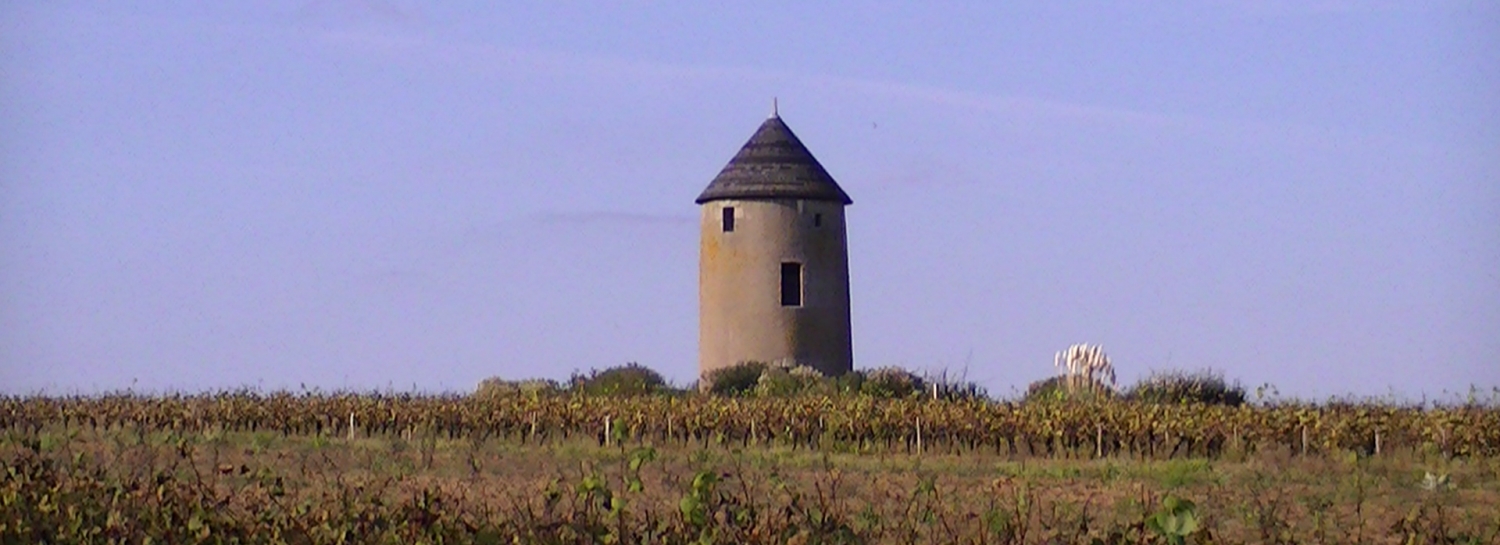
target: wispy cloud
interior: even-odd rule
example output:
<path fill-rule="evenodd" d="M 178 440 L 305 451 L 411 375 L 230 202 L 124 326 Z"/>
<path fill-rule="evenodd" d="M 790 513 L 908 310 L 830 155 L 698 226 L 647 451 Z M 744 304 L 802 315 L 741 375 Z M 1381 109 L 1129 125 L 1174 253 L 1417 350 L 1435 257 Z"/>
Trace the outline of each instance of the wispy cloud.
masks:
<path fill-rule="evenodd" d="M 1031 97 L 970 92 L 925 85 L 849 77 L 827 74 L 808 74 L 739 67 L 678 64 L 612 57 L 590 56 L 480 44 L 451 42 L 434 37 L 411 34 L 374 33 L 359 29 L 342 29 L 324 35 L 330 45 L 402 60 L 440 61 L 472 71 L 505 74 L 526 73 L 606 79 L 678 80 L 695 82 L 782 83 L 837 90 L 843 92 L 919 101 L 937 106 L 994 113 L 1055 116 L 1084 120 L 1136 123 L 1173 123 L 1173 118 L 1143 111 L 1072 103 Z"/>
<path fill-rule="evenodd" d="M 1247 16 L 1260 17 L 1287 17 L 1319 15 L 1352 14 L 1397 11 L 1417 11 L 1433 9 L 1442 9 L 1456 6 L 1457 1 L 1437 0 L 1408 1 L 1398 0 L 1218 0 L 1216 4 L 1235 13 Z"/>
<path fill-rule="evenodd" d="M 1043 116 L 1086 121 L 1157 125 L 1175 124 L 1180 120 L 1171 116 L 1120 108 L 1097 106 L 1015 95 L 1003 95 L 965 91 L 919 84 L 913 84 L 825 75 L 795 76 L 813 85 L 825 86 L 872 95 L 880 95 L 911 100 L 958 109 L 1009 115 Z"/>
<path fill-rule="evenodd" d="M 682 214 L 660 214 L 620 211 L 544 211 L 485 224 L 474 224 L 466 226 L 460 236 L 464 244 L 498 240 L 521 235 L 537 228 L 566 226 L 645 227 L 678 227 L 694 225 L 698 220 L 697 216 Z"/>
<path fill-rule="evenodd" d="M 608 211 L 584 211 L 580 212 L 547 212 L 534 215 L 533 219 L 538 223 L 556 225 L 600 225 L 623 226 L 682 226 L 694 224 L 698 218 L 688 215 L 674 215 Z"/>
<path fill-rule="evenodd" d="M 788 79 L 785 74 L 742 68 L 686 65 L 612 57 L 582 55 L 543 50 L 454 41 L 447 38 L 419 32 L 393 32 L 363 28 L 346 27 L 326 31 L 320 36 L 327 45 L 359 54 L 382 58 L 390 62 L 410 63 L 423 66 L 436 64 L 483 76 L 573 78 L 592 80 L 717 82 L 725 81 L 762 83 Z"/>
<path fill-rule="evenodd" d="M 1151 132 L 1165 131 L 1269 142 L 1285 146 L 1315 148 L 1361 146 L 1412 148 L 1412 143 L 1396 135 L 1379 135 L 1268 120 L 1213 118 L 1194 115 L 1157 112 L 1020 95 L 988 93 L 923 84 L 825 74 L 811 74 L 740 67 L 692 65 L 604 56 L 595 56 L 451 41 L 437 36 L 409 33 L 371 32 L 367 29 L 332 30 L 323 36 L 330 45 L 403 62 L 427 64 L 436 61 L 474 72 L 501 75 L 538 75 L 598 80 L 700 83 L 732 83 L 738 85 L 775 84 L 779 86 L 824 89 L 840 94 L 882 98 L 895 102 L 919 103 L 924 106 L 1013 118 L 1100 126 L 1123 127 Z M 1407 5 L 1377 0 L 1310 0 L 1302 9 L 1351 9 L 1355 6 Z M 1250 0 L 1238 9 L 1269 9 L 1297 3 L 1291 0 Z"/>
<path fill-rule="evenodd" d="M 292 14 L 298 21 L 305 24 L 332 25 L 390 25 L 412 27 L 426 23 L 417 5 L 404 7 L 385 0 L 309 0 L 302 5 Z"/>

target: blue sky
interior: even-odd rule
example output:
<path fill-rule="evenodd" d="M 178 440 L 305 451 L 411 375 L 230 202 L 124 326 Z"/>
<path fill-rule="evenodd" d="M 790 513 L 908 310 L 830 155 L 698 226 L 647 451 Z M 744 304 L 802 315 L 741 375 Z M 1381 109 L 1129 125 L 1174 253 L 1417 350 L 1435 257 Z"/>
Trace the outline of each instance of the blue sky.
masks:
<path fill-rule="evenodd" d="M 190 391 L 230 387 L 467 390 L 485 376 L 565 378 L 570 372 L 640 361 L 682 384 L 696 375 L 697 195 L 780 99 L 782 116 L 853 198 L 849 221 L 856 366 L 954 370 L 1004 395 L 1053 373 L 1052 354 L 1076 342 L 1103 344 L 1126 384 L 1153 370 L 1215 368 L 1251 387 L 1270 382 L 1286 395 L 1428 395 L 1500 386 L 1500 52 L 1500 8 L 1491 2 L 1262 0 L 1177 2 L 881 3 L 441 3 L 322 0 L 242 3 L 31 3 L 0 6 L 0 392 L 72 393 L 125 388 Z"/>

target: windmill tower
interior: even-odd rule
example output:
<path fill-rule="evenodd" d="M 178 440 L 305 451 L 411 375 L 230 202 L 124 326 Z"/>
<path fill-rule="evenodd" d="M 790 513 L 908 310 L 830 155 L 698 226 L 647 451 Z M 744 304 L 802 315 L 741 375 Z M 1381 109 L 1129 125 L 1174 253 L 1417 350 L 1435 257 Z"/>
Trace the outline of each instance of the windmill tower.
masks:
<path fill-rule="evenodd" d="M 793 361 L 833 377 L 852 370 L 852 345 L 845 209 L 852 201 L 774 111 L 695 201 L 701 206 L 700 287 L 700 379 L 715 370 L 747 361 L 776 362 Z"/>

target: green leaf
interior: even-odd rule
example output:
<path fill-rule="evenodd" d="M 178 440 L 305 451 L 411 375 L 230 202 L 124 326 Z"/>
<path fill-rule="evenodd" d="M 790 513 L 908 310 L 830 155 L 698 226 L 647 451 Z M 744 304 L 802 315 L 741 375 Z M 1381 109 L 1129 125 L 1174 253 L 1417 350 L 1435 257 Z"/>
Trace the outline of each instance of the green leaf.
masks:
<path fill-rule="evenodd" d="M 1165 535 L 1167 534 L 1162 521 L 1165 515 L 1162 513 L 1156 513 L 1156 514 L 1149 516 L 1145 521 L 1146 528 L 1157 534 Z"/>
<path fill-rule="evenodd" d="M 692 483 L 692 489 L 695 494 L 710 492 L 718 479 L 718 475 L 711 471 L 701 471 L 696 474 Z"/>
<path fill-rule="evenodd" d="M 695 526 L 702 527 L 706 525 L 707 519 L 707 514 L 703 504 L 696 498 L 692 496 L 686 496 L 679 501 L 679 509 L 686 520 L 691 524 Z"/>
<path fill-rule="evenodd" d="M 1192 512 L 1180 514 L 1180 521 L 1178 524 L 1178 535 L 1186 536 L 1197 532 L 1199 528 L 1199 523 L 1196 517 Z"/>

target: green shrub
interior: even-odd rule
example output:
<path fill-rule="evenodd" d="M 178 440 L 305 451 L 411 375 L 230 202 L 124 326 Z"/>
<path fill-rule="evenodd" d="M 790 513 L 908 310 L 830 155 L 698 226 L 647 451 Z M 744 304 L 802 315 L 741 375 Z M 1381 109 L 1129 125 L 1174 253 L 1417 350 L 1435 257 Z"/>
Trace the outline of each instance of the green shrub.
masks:
<path fill-rule="evenodd" d="M 837 395 L 858 395 L 862 390 L 865 379 L 865 373 L 858 371 L 851 371 L 836 377 L 831 378 L 833 391 Z"/>
<path fill-rule="evenodd" d="M 777 366 L 769 366 L 761 373 L 754 391 L 755 395 L 762 397 L 785 397 L 817 393 L 833 393 L 833 381 L 814 369 L 804 366 L 785 367 Z"/>
<path fill-rule="evenodd" d="M 1222 373 L 1211 370 L 1202 370 L 1189 373 L 1175 371 L 1155 372 L 1131 388 L 1126 394 L 1128 399 L 1149 403 L 1170 404 L 1181 404 L 1196 403 L 1233 406 L 1243 405 L 1245 398 L 1245 389 L 1237 382 L 1232 384 L 1226 383 Z"/>
<path fill-rule="evenodd" d="M 662 375 L 633 361 L 622 366 L 611 367 L 601 371 L 592 369 L 587 376 L 575 372 L 570 381 L 574 390 L 593 395 L 631 396 L 664 393 L 669 390 Z"/>
<path fill-rule="evenodd" d="M 482 380 L 476 388 L 474 395 L 478 397 L 490 397 L 504 395 L 511 395 L 519 391 L 515 384 L 510 381 L 505 380 L 498 377 L 490 377 Z"/>
<path fill-rule="evenodd" d="M 783 397 L 821 393 L 832 394 L 840 391 L 834 379 L 826 377 L 816 370 L 806 366 L 796 365 L 789 361 L 773 363 L 746 361 L 732 366 L 711 371 L 706 378 L 709 394 L 730 396 L 751 395 L 759 397 Z"/>
<path fill-rule="evenodd" d="M 1198 532 L 1200 525 L 1195 503 L 1169 494 L 1162 502 L 1162 509 L 1148 517 L 1144 525 L 1154 533 L 1164 538 L 1169 545 L 1182 545 L 1188 542 L 1187 539 Z"/>
<path fill-rule="evenodd" d="M 1079 401 L 1103 398 L 1112 398 L 1114 394 L 1112 389 L 1102 381 L 1096 380 L 1090 381 L 1081 377 L 1054 376 L 1049 378 L 1031 383 L 1028 387 L 1024 398 L 1024 402 L 1055 401 Z"/>
<path fill-rule="evenodd" d="M 873 397 L 884 398 L 901 398 L 919 396 L 924 390 L 923 380 L 918 376 L 906 370 L 896 367 L 885 367 L 864 372 L 864 378 L 860 388 L 860 392 Z"/>
<path fill-rule="evenodd" d="M 938 398 L 950 401 L 984 399 L 988 397 L 986 389 L 975 382 L 967 380 L 967 370 L 952 376 L 946 369 L 938 373 L 925 375 L 925 381 L 931 390 L 935 390 Z"/>
<path fill-rule="evenodd" d="M 498 377 L 491 377 L 481 381 L 474 394 L 477 397 L 497 397 L 523 395 L 533 396 L 553 394 L 561 391 L 560 385 L 555 381 L 544 379 L 528 379 L 516 381 L 505 380 Z"/>
<path fill-rule="evenodd" d="M 731 366 L 713 370 L 708 373 L 703 380 L 707 387 L 707 391 L 712 394 L 734 396 L 749 394 L 755 389 L 762 374 L 767 369 L 768 364 L 757 361 L 744 361 Z"/>

